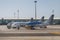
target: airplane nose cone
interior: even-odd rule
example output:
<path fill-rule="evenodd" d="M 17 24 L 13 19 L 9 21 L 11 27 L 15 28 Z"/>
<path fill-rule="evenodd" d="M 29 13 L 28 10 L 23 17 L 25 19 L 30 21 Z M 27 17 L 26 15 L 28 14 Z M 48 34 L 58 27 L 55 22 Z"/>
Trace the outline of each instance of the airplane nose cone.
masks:
<path fill-rule="evenodd" d="M 7 26 L 8 29 L 11 29 L 11 26 Z"/>
<path fill-rule="evenodd" d="M 11 24 L 9 22 L 7 25 L 8 30 L 9 29 L 11 28 Z"/>

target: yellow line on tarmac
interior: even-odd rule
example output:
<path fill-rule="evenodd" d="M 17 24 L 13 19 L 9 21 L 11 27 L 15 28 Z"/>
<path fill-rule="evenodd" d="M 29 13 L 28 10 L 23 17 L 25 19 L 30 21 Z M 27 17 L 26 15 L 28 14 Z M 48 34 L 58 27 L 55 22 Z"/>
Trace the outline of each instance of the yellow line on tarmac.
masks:
<path fill-rule="evenodd" d="M 60 35 L 60 32 L 50 32 L 51 34 L 55 34 Z"/>

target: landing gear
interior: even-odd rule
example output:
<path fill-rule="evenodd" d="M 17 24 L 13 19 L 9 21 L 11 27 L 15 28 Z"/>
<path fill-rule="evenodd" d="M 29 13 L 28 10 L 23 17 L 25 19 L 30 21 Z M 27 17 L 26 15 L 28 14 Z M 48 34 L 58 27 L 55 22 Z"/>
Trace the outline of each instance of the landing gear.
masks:
<path fill-rule="evenodd" d="M 48 28 L 46 26 L 42 26 L 39 28 Z"/>
<path fill-rule="evenodd" d="M 32 26 L 31 25 L 31 30 L 35 30 L 36 29 Z"/>
<path fill-rule="evenodd" d="M 32 26 L 28 26 L 26 24 L 25 28 L 27 29 L 34 30 L 36 29 Z"/>
<path fill-rule="evenodd" d="M 35 30 L 35 28 L 31 28 L 31 30 Z"/>
<path fill-rule="evenodd" d="M 21 27 L 16 28 L 19 30 L 20 28 Z"/>
<path fill-rule="evenodd" d="M 43 28 L 48 28 L 46 26 Z"/>

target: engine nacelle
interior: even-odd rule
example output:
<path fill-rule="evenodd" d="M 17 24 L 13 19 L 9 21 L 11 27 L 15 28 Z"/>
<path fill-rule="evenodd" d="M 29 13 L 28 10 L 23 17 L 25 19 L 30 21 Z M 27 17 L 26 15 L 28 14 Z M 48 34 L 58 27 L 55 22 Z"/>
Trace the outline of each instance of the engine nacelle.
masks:
<path fill-rule="evenodd" d="M 40 28 L 47 28 L 47 26 L 43 24 L 42 25 L 41 23 Z"/>

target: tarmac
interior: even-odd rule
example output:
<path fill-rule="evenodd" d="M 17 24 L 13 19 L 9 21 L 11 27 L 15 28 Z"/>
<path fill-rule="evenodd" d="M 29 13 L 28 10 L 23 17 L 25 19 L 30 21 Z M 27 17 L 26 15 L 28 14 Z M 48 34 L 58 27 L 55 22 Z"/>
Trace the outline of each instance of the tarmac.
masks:
<path fill-rule="evenodd" d="M 46 27 L 48 28 L 43 28 L 35 27 L 35 30 L 32 30 L 21 27 L 18 31 L 18 29 L 7 29 L 6 25 L 0 25 L 0 40 L 60 40 L 60 25 L 50 25 Z"/>

